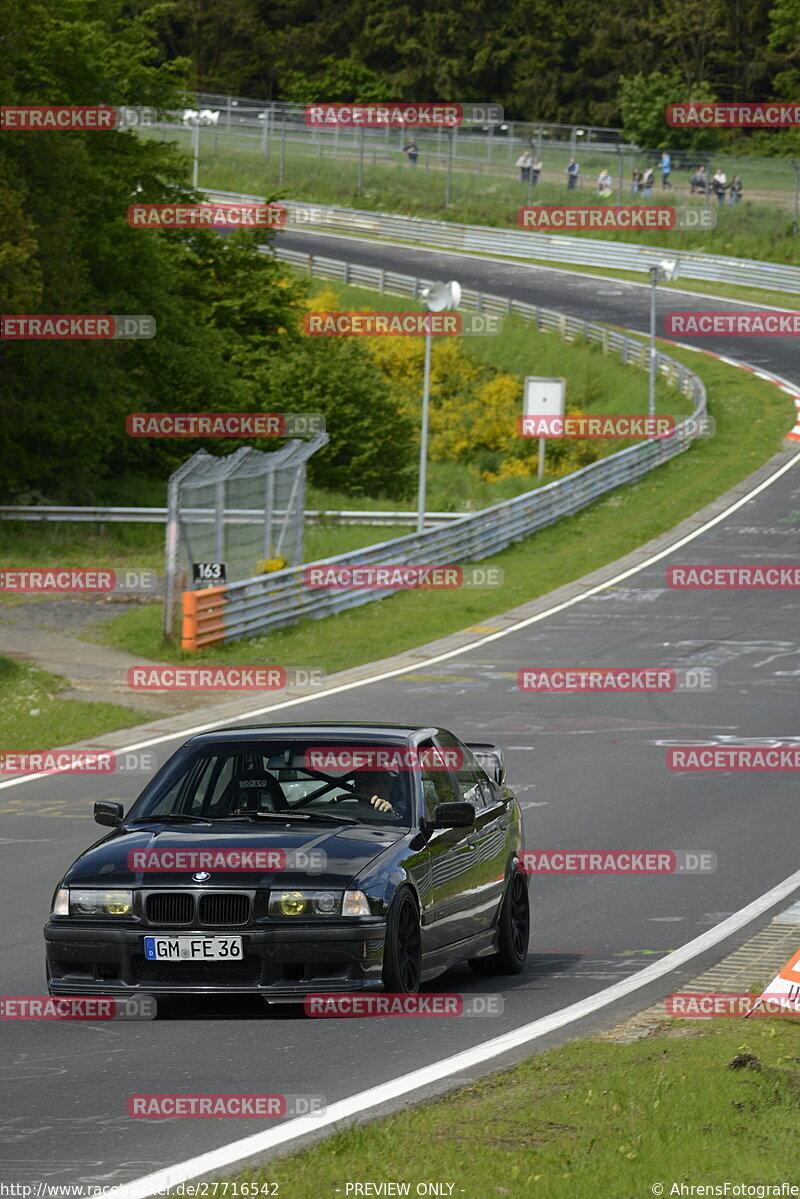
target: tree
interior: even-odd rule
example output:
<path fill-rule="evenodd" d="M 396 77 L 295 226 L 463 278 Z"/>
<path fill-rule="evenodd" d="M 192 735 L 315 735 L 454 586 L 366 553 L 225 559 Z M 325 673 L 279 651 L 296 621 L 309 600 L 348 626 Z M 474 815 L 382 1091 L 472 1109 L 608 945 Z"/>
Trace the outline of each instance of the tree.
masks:
<path fill-rule="evenodd" d="M 259 406 L 253 380 L 260 356 L 300 336 L 297 326 L 304 288 L 286 286 L 285 269 L 256 249 L 253 233 L 222 237 L 203 231 L 129 229 L 124 216 L 134 194 L 146 203 L 195 198 L 185 181 L 187 164 L 173 147 L 126 132 L 6 132 L 0 140 L 0 261 L 5 267 L 5 313 L 146 314 L 156 318 L 157 334 L 150 342 L 7 342 L 5 346 L 4 420 L 0 423 L 0 493 L 8 500 L 31 490 L 61 502 L 92 502 L 114 472 L 133 470 L 159 475 L 186 455 L 186 442 L 141 442 L 126 436 L 125 417 L 132 411 L 244 410 Z M 0 85 L 7 103 L 111 103 L 175 107 L 181 103 L 183 62 L 159 63 L 147 9 L 132 18 L 121 0 L 76 0 L 66 8 L 55 0 L 33 0 L 23 15 L 18 0 L 0 0 L 7 35 L 0 47 Z"/>
<path fill-rule="evenodd" d="M 714 96 L 707 88 L 698 86 L 688 89 L 683 85 L 680 74 L 676 71 L 667 75 L 661 72 L 654 72 L 647 76 L 641 74 L 620 78 L 619 105 L 622 112 L 624 134 L 627 139 L 644 148 L 661 148 L 705 150 L 712 149 L 719 144 L 719 133 L 713 129 L 691 129 L 671 128 L 666 124 L 665 109 L 669 104 L 683 102 L 687 103 L 714 100 Z"/>

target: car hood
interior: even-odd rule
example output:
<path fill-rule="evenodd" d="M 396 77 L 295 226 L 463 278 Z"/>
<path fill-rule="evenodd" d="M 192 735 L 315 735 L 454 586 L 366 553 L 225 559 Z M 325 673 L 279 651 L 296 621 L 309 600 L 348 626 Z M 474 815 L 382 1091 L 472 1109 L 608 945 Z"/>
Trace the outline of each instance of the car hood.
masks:
<path fill-rule="evenodd" d="M 116 832 L 86 851 L 73 863 L 64 878 L 64 885 L 119 887 L 197 887 L 193 874 L 200 869 L 212 876 L 201 884 L 212 887 L 243 888 L 345 886 L 376 858 L 410 835 L 409 830 L 344 826 L 339 828 L 306 825 L 294 829 L 283 826 L 233 829 L 223 832 L 194 828 L 159 826 Z M 233 849 L 283 851 L 287 861 L 280 869 L 224 870 L 210 866 L 196 865 L 184 870 L 136 869 L 128 855 L 135 851 L 208 851 L 215 853 Z"/>

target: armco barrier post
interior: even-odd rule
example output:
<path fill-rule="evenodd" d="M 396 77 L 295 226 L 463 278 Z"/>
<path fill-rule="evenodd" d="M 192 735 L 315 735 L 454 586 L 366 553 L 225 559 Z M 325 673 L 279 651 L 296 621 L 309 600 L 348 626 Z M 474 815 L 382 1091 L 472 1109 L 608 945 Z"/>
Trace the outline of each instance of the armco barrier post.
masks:
<path fill-rule="evenodd" d="M 196 651 L 198 647 L 196 642 L 197 632 L 197 592 L 183 592 L 182 649 Z"/>
<path fill-rule="evenodd" d="M 224 640 L 225 631 L 226 587 L 222 585 L 195 591 L 183 591 L 183 612 L 182 649 L 195 652 L 203 646 Z"/>

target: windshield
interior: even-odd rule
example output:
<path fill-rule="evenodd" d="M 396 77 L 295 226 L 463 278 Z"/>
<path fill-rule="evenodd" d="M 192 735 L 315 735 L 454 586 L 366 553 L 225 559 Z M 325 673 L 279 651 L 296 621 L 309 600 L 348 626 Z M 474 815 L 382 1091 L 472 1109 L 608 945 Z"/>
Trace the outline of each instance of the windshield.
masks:
<path fill-rule="evenodd" d="M 277 815 L 309 824 L 316 815 L 326 825 L 335 819 L 346 825 L 355 823 L 373 826 L 410 827 L 413 809 L 412 774 L 407 771 L 328 766 L 320 770 L 313 765 L 320 742 L 318 737 L 313 741 L 287 741 L 235 742 L 199 747 L 195 752 L 176 761 L 172 769 L 168 768 L 130 811 L 126 823 L 164 817 L 170 822 L 192 824 L 198 819 L 240 826 L 244 820 L 275 825 Z M 355 759 L 366 743 L 346 743 Z M 341 738 L 337 739 L 337 750 L 342 748 Z"/>

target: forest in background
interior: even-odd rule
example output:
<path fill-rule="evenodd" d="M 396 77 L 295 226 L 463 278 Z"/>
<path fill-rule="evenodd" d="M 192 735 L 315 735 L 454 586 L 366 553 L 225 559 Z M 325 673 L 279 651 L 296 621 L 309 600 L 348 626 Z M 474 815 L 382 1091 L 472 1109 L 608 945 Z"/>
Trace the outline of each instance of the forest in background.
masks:
<path fill-rule="evenodd" d="M 236 0 L 175 0 L 157 9 L 156 32 L 165 61 L 181 56 L 189 60 L 192 85 L 198 89 L 270 100 L 309 101 L 429 100 L 492 101 L 502 104 L 509 119 L 622 126 L 637 118 L 626 98 L 622 80 L 637 80 L 639 104 L 667 92 L 672 100 L 713 98 L 726 101 L 800 98 L 800 0 L 619 0 L 611 6 L 594 0 L 436 0 Z"/>

